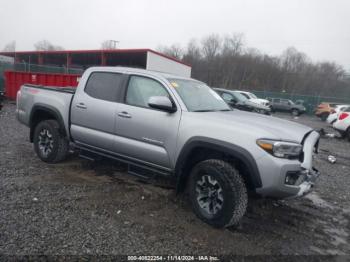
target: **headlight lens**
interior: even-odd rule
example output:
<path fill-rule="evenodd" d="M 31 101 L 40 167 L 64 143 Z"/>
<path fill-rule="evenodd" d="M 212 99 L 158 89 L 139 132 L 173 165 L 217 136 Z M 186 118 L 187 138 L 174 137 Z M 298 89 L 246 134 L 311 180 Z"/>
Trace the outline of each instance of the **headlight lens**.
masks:
<path fill-rule="evenodd" d="M 302 145 L 301 145 L 297 143 L 284 141 L 280 141 L 265 139 L 259 139 L 258 141 L 257 139 L 257 144 L 263 149 L 276 157 L 283 158 L 295 158 L 299 156 L 302 150 Z"/>

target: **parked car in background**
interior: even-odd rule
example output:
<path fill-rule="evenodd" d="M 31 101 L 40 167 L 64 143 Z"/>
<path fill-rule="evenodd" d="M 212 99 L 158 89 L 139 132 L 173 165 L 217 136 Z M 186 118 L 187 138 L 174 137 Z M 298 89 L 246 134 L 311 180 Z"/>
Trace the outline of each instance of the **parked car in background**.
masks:
<path fill-rule="evenodd" d="M 326 121 L 328 117 L 332 110 L 333 109 L 338 105 L 339 105 L 339 103 L 335 103 L 324 102 L 320 103 L 314 111 L 314 112 L 317 117 L 321 118 L 321 120 Z"/>
<path fill-rule="evenodd" d="M 338 117 L 337 121 L 334 122 L 333 127 L 335 129 L 343 136 L 341 137 L 347 138 L 349 142 L 350 140 L 350 108 L 347 108 L 344 112 L 340 112 Z"/>
<path fill-rule="evenodd" d="M 270 106 L 272 111 L 289 112 L 293 115 L 296 116 L 297 116 L 306 112 L 306 107 L 301 104 L 296 104 L 291 100 L 287 99 L 275 98 L 268 98 L 270 101 Z"/>
<path fill-rule="evenodd" d="M 271 109 L 267 106 L 262 105 L 254 102 L 247 98 L 239 92 L 238 91 L 230 90 L 219 88 L 213 88 L 224 100 L 230 107 L 245 111 L 254 112 L 260 113 L 268 115 L 271 113 Z"/>
<path fill-rule="evenodd" d="M 270 106 L 270 102 L 268 100 L 259 98 L 254 94 L 250 92 L 245 91 L 235 90 L 244 96 L 251 101 L 255 103 L 260 104 L 266 106 Z"/>
<path fill-rule="evenodd" d="M 305 101 L 303 100 L 299 100 L 301 99 L 297 100 L 296 99 L 295 104 L 304 106 Z"/>
<path fill-rule="evenodd" d="M 204 83 L 194 79 L 140 69 L 117 67 L 91 67 L 84 72 L 77 89 L 29 85 L 23 85 L 17 94 L 17 119 L 30 128 L 29 136 L 38 157 L 44 162 L 55 163 L 65 159 L 69 150 L 69 144 L 74 143 L 81 156 L 93 160 L 102 156 L 128 163 L 128 173 L 144 177 L 163 176 L 173 180 L 178 193 L 187 189 L 195 214 L 205 222 L 216 227 L 225 227 L 238 224 L 246 211 L 248 200 L 248 191 L 265 197 L 284 198 L 302 196 L 311 191 L 320 173 L 313 167 L 313 155 L 317 150 L 320 134 L 309 127 L 289 121 L 267 116 L 231 109 L 218 94 Z"/>
<path fill-rule="evenodd" d="M 0 91 L 0 111 L 2 109 L 3 105 L 2 104 L 4 97 L 4 92 L 2 91 Z"/>
<path fill-rule="evenodd" d="M 340 113 L 345 111 L 349 111 L 350 107 L 350 105 L 336 105 L 334 109 L 331 109 L 330 113 L 327 118 L 327 123 L 331 124 L 331 125 L 336 122 L 338 118 Z"/>

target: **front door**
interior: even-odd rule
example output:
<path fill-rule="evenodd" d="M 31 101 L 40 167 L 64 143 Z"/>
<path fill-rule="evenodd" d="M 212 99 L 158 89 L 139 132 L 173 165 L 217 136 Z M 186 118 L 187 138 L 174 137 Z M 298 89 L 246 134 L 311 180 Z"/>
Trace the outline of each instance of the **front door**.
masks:
<path fill-rule="evenodd" d="M 152 163 L 163 167 L 170 168 L 174 165 L 170 159 L 174 159 L 178 129 L 181 115 L 181 110 L 177 104 L 177 112 L 171 113 L 151 108 L 148 104 L 149 98 L 153 96 L 167 96 L 175 103 L 168 90 L 165 85 L 155 79 L 139 75 L 132 75 L 130 77 L 126 92 L 124 104 L 119 104 L 118 109 L 116 123 L 116 129 L 115 146 L 119 153 L 146 162 Z"/>

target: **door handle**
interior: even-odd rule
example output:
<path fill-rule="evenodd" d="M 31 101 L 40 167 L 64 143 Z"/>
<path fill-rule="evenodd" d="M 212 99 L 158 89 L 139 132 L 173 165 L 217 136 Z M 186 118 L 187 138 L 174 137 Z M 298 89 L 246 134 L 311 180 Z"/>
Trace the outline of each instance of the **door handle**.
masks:
<path fill-rule="evenodd" d="M 77 105 L 76 103 L 76 107 L 83 109 L 87 109 L 86 105 L 83 103 L 78 103 Z"/>
<path fill-rule="evenodd" d="M 119 112 L 118 115 L 120 117 L 127 118 L 131 118 L 131 115 L 124 111 L 123 112 Z"/>

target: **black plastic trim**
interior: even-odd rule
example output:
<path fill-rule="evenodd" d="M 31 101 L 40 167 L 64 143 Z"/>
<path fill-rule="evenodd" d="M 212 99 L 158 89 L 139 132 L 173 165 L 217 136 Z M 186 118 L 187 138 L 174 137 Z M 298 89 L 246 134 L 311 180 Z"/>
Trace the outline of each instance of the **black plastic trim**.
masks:
<path fill-rule="evenodd" d="M 125 163 L 134 165 L 157 173 L 166 176 L 168 176 L 173 174 L 172 170 L 168 168 L 160 166 L 147 162 L 137 159 L 120 154 L 115 153 L 105 150 L 90 146 L 80 142 L 76 142 L 76 146 L 82 150 L 97 154 L 97 155 L 102 156 L 119 161 Z"/>
<path fill-rule="evenodd" d="M 54 116 L 54 118 L 59 122 L 61 133 L 62 131 L 65 135 L 66 133 L 66 131 L 63 119 L 61 115 L 57 109 L 49 105 L 43 105 L 37 104 L 32 108 L 29 120 L 30 134 L 30 142 L 33 142 L 34 127 L 33 124 L 33 118 L 35 115 L 37 111 L 43 111 L 48 113 Z"/>
<path fill-rule="evenodd" d="M 200 147 L 211 149 L 221 152 L 225 153 L 238 159 L 244 163 L 247 167 L 248 171 L 248 175 L 252 184 L 254 188 L 262 187 L 262 183 L 259 171 L 255 160 L 253 156 L 245 149 L 239 146 L 226 142 L 219 140 L 206 137 L 197 136 L 190 139 L 186 143 L 181 151 L 177 160 L 175 169 L 175 173 L 177 177 L 177 190 L 179 190 L 184 177 L 188 175 L 181 172 L 186 163 L 186 161 L 189 157 L 193 149 Z"/>

